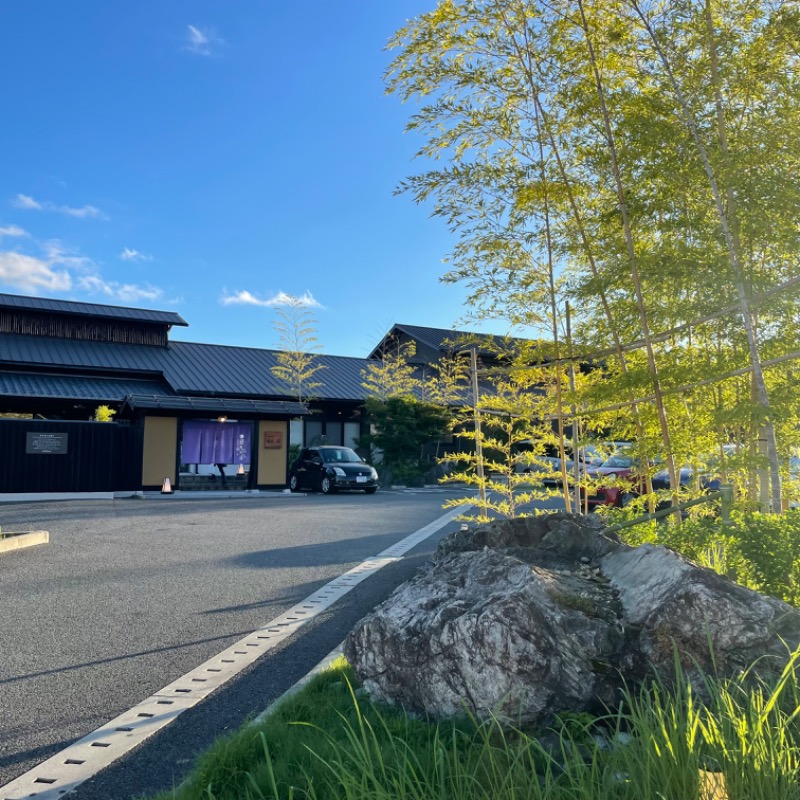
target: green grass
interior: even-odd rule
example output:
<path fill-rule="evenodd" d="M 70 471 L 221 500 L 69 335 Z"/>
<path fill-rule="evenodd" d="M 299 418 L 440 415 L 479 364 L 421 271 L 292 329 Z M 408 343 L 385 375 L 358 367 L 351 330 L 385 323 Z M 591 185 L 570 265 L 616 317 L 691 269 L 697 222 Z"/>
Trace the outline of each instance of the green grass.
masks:
<path fill-rule="evenodd" d="M 727 682 L 706 681 L 706 703 L 700 703 L 688 686 L 669 691 L 660 683 L 626 696 L 619 710 L 599 718 L 573 714 L 538 732 L 503 728 L 495 723 L 468 719 L 438 724 L 371 703 L 354 689 L 353 673 L 342 659 L 258 724 L 248 726 L 220 741 L 200 759 L 188 782 L 173 792 L 159 795 L 159 800 L 408 800 L 706 800 L 800 800 L 800 692 L 797 653 L 785 671 L 769 684 L 746 674 Z"/>

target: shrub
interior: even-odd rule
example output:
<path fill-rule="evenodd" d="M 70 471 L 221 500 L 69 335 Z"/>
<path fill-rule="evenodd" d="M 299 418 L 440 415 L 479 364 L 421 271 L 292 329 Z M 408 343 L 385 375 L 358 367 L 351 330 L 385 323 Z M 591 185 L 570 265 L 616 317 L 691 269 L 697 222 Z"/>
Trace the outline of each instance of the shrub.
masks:
<path fill-rule="evenodd" d="M 760 592 L 772 595 L 795 605 L 800 604 L 800 513 L 791 512 L 781 515 L 757 513 L 733 513 L 730 526 L 725 526 L 719 518 L 706 517 L 684 520 L 681 524 L 659 523 L 646 523 L 621 530 L 620 534 L 626 542 L 635 546 L 644 542 L 652 542 L 669 547 L 689 559 L 727 575 L 742 584 Z"/>

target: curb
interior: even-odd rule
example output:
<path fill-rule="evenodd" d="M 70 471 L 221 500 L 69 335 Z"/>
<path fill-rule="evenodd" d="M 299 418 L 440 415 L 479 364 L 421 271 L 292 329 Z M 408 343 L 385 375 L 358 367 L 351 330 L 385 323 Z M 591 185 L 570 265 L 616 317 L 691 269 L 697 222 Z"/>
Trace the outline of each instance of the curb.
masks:
<path fill-rule="evenodd" d="M 48 493 L 12 493 L 0 494 L 0 503 L 41 502 L 51 502 L 69 500 L 109 500 L 114 499 L 114 492 L 52 492 Z"/>
<path fill-rule="evenodd" d="M 183 492 L 177 490 L 168 494 L 163 494 L 158 491 L 149 492 L 137 491 L 71 493 L 67 492 L 51 493 L 14 493 L 0 494 L 0 504 L 12 503 L 53 502 L 91 500 L 126 500 L 130 499 L 165 500 L 173 497 L 183 500 L 244 499 L 273 499 L 285 497 L 306 497 L 307 493 L 291 493 L 280 491 L 223 491 Z"/>
<path fill-rule="evenodd" d="M 49 541 L 49 531 L 32 531 L 30 532 L 25 532 L 5 534 L 0 539 L 0 553 L 7 552 L 48 543 Z"/>
<path fill-rule="evenodd" d="M 344 642 L 342 642 L 306 674 L 302 677 L 269 705 L 248 724 L 252 726 L 260 724 L 287 699 L 303 689 L 310 681 L 313 677 L 329 668 L 333 662 L 343 655 Z"/>

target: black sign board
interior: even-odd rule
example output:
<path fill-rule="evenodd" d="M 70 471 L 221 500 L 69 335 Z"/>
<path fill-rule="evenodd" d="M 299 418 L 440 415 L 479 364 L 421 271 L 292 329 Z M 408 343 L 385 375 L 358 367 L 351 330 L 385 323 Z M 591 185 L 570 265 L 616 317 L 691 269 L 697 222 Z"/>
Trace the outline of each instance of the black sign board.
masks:
<path fill-rule="evenodd" d="M 29 433 L 26 434 L 26 454 L 66 454 L 68 451 L 68 433 Z"/>

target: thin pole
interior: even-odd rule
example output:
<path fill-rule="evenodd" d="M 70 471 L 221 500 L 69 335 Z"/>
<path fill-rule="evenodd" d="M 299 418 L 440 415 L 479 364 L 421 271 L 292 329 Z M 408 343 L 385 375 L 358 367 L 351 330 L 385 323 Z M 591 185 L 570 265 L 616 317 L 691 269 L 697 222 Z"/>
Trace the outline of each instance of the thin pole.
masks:
<path fill-rule="evenodd" d="M 576 515 L 581 513 L 580 490 L 580 453 L 578 447 L 579 434 L 577 412 L 574 400 L 576 390 L 575 369 L 573 353 L 571 330 L 571 307 L 567 300 L 566 305 L 566 330 L 569 365 L 569 385 L 573 400 L 571 407 L 572 425 L 572 453 L 574 462 L 573 466 L 574 496 L 574 507 Z M 567 511 L 572 510 L 567 507 Z"/>
<path fill-rule="evenodd" d="M 482 441 L 481 420 L 479 408 L 478 380 L 477 359 L 477 347 L 471 348 L 471 369 L 472 385 L 474 408 L 474 419 L 477 465 L 477 473 L 479 481 L 479 491 L 481 506 L 485 514 L 486 502 L 486 493 Z"/>

